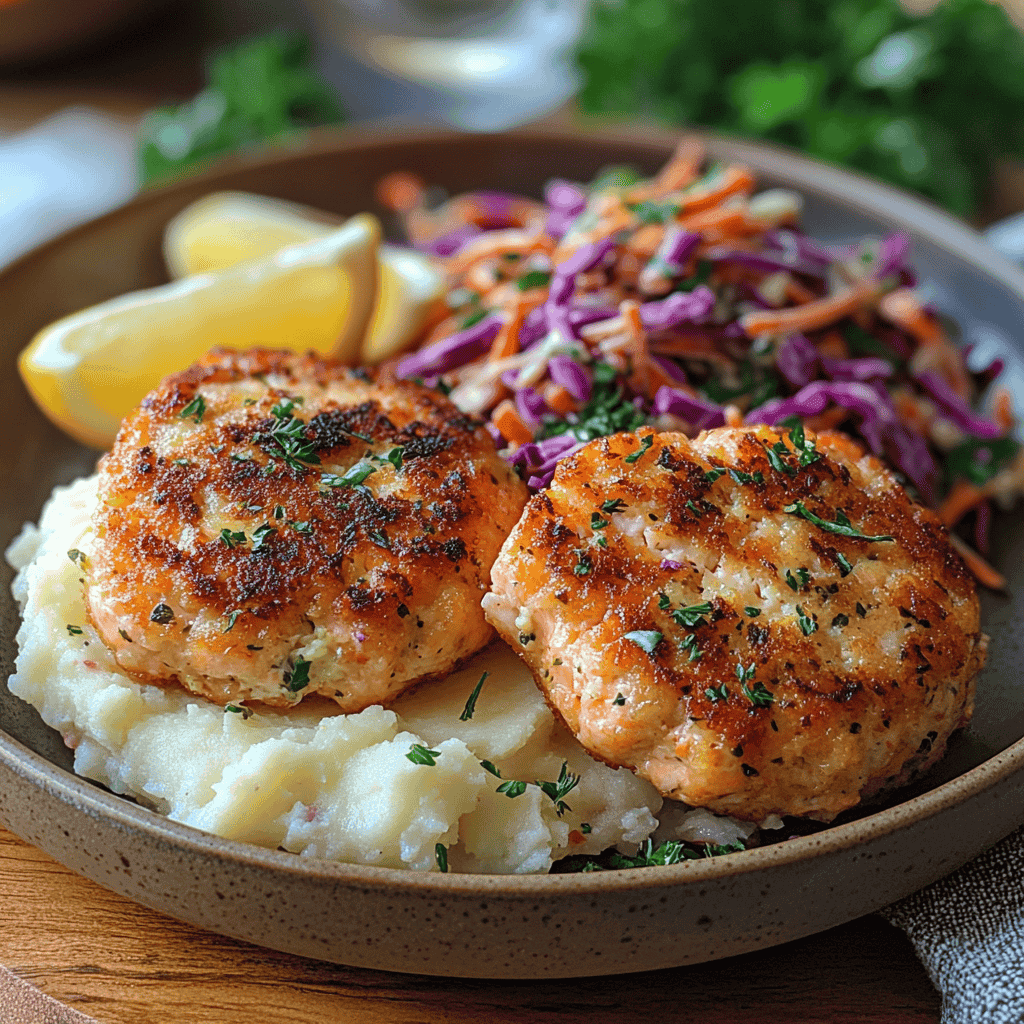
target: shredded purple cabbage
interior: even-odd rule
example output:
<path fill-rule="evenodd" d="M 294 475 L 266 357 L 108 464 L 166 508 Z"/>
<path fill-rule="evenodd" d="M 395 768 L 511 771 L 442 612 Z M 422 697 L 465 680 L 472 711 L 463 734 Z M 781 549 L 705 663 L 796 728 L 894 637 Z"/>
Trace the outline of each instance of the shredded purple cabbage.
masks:
<path fill-rule="evenodd" d="M 550 411 L 541 394 L 535 388 L 527 386 L 515 392 L 515 402 L 518 413 L 524 422 L 531 430 L 535 430 L 540 425 L 543 415 Z"/>
<path fill-rule="evenodd" d="M 680 390 L 664 385 L 656 393 L 652 411 L 658 416 L 669 414 L 679 418 L 691 424 L 695 429 L 702 430 L 724 425 L 725 421 L 724 410 L 719 406 L 701 397 L 696 397 Z"/>
<path fill-rule="evenodd" d="M 487 351 L 500 329 L 503 320 L 500 315 L 492 313 L 473 326 L 441 340 L 402 359 L 394 369 L 398 378 L 411 378 L 444 373 L 472 361 Z"/>
<path fill-rule="evenodd" d="M 955 393 L 942 376 L 933 371 L 925 371 L 916 374 L 915 378 L 927 392 L 944 414 L 964 432 L 972 436 L 984 439 L 993 439 L 1003 436 L 1004 431 L 996 424 L 975 413 L 966 402 Z"/>
<path fill-rule="evenodd" d="M 564 386 L 576 402 L 584 403 L 590 398 L 592 391 L 592 380 L 587 370 L 572 358 L 564 355 L 555 355 L 548 362 L 548 373 L 551 380 L 556 384 Z"/>
<path fill-rule="evenodd" d="M 438 257 L 449 257 L 460 251 L 464 245 L 479 236 L 482 232 L 480 228 L 473 224 L 466 224 L 428 241 L 420 242 L 416 244 L 415 248 L 424 253 Z"/>
<path fill-rule="evenodd" d="M 729 263 L 755 270 L 769 272 L 785 271 L 798 273 L 821 278 L 826 268 L 819 262 L 799 258 L 794 250 L 783 250 L 782 255 L 774 256 L 769 253 L 757 253 L 740 250 L 733 250 L 722 246 L 708 250 L 704 256 L 713 262 Z"/>
<path fill-rule="evenodd" d="M 545 228 L 548 234 L 557 239 L 562 237 L 586 206 L 586 194 L 577 186 L 569 182 L 557 179 L 548 183 L 543 194 L 550 209 Z"/>
<path fill-rule="evenodd" d="M 811 382 L 815 377 L 819 362 L 819 354 L 815 346 L 805 335 L 797 333 L 789 336 L 776 353 L 776 367 L 790 385 L 797 387 L 803 387 Z"/>
<path fill-rule="evenodd" d="M 878 263 L 875 270 L 875 276 L 881 278 L 900 273 L 903 269 L 910 250 L 911 240 L 908 234 L 900 232 L 886 237 L 879 245 Z"/>
<path fill-rule="evenodd" d="M 891 377 L 894 372 L 894 367 L 890 362 L 879 357 L 869 357 L 842 359 L 834 359 L 823 356 L 819 358 L 823 370 L 829 378 L 838 381 L 859 381 L 866 382 L 872 380 Z"/>
<path fill-rule="evenodd" d="M 661 330 L 671 328 L 686 322 L 699 322 L 706 318 L 714 308 L 716 300 L 715 293 L 705 285 L 700 285 L 691 292 L 674 292 L 664 299 L 642 303 L 639 308 L 640 318 L 645 330 Z"/>

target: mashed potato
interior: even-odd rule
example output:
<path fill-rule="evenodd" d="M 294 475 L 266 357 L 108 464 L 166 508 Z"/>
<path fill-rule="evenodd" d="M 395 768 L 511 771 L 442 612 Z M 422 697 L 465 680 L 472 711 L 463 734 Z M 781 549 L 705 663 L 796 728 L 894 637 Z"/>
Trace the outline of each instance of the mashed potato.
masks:
<path fill-rule="evenodd" d="M 594 761 L 553 718 L 528 671 L 508 648 L 497 642 L 450 678 L 400 698 L 389 710 L 375 705 L 357 714 L 342 715 L 329 701 L 282 711 L 265 708 L 227 710 L 181 689 L 138 684 L 122 672 L 85 618 L 80 562 L 90 554 L 90 515 L 96 500 L 95 477 L 55 490 L 38 527 L 28 525 L 6 554 L 18 571 L 13 590 L 23 612 L 16 671 L 7 684 L 12 693 L 32 704 L 73 750 L 75 771 L 178 821 L 221 836 L 314 857 L 399 868 L 438 870 L 437 844 L 445 846 L 450 870 L 490 873 L 545 873 L 557 857 L 618 847 L 629 851 L 654 832 L 662 800 L 647 782 Z M 557 781 L 563 764 L 580 780 L 564 797 L 563 814 L 535 780 Z M 471 718 L 459 720 L 483 671 L 488 671 Z M 496 791 L 508 779 L 529 782 L 515 797 Z M 431 753 L 413 760 L 408 756 L 416 745 Z M 488 762 L 502 774 L 499 779 L 481 763 Z"/>

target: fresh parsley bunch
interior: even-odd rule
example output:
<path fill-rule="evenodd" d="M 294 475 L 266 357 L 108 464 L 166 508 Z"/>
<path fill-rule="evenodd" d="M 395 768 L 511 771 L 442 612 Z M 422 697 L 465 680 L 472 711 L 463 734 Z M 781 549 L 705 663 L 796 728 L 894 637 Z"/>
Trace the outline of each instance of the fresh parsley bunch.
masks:
<path fill-rule="evenodd" d="M 207 87 L 191 100 L 179 106 L 153 110 L 144 120 L 139 135 L 139 161 L 144 183 L 176 175 L 215 156 L 258 143 L 277 140 L 298 129 L 342 121 L 345 116 L 332 89 L 310 66 L 310 44 L 303 35 L 276 32 L 243 41 L 214 55 L 209 66 Z"/>
<path fill-rule="evenodd" d="M 586 77 L 580 101 L 587 112 L 645 114 L 671 123 L 704 125 L 735 133 L 760 136 L 869 173 L 918 191 L 963 216 L 973 213 L 983 195 L 992 157 L 1024 155 L 1024 39 L 999 6 L 986 0 L 944 0 L 928 15 L 911 15 L 895 0 L 783 0 L 777 3 L 752 0 L 597 0 L 577 57 Z"/>

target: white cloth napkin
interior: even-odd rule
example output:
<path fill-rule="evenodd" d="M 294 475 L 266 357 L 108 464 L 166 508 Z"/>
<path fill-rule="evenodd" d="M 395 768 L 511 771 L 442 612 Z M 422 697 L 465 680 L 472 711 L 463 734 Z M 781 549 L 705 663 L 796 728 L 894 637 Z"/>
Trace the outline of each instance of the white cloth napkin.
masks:
<path fill-rule="evenodd" d="M 0 267 L 44 241 L 80 223 L 116 207 L 128 199 L 139 188 L 135 156 L 135 125 L 89 108 L 75 107 L 66 109 L 23 132 L 0 136 Z"/>

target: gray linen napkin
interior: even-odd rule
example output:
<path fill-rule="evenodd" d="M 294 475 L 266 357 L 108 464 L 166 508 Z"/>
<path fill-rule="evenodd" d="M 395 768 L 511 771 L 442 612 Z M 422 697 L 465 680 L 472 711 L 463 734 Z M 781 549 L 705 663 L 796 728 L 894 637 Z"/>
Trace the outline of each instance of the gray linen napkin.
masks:
<path fill-rule="evenodd" d="M 24 981 L 0 965 L 0 1023 L 5 1024 L 97 1024 L 94 1018 L 85 1015 L 48 996 L 32 985 Z"/>
<path fill-rule="evenodd" d="M 1024 826 L 960 870 L 880 912 L 888 921 L 906 932 L 942 998 L 941 1024 L 1024 1024 L 1024 830 Z"/>

